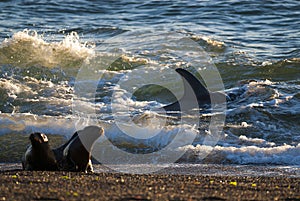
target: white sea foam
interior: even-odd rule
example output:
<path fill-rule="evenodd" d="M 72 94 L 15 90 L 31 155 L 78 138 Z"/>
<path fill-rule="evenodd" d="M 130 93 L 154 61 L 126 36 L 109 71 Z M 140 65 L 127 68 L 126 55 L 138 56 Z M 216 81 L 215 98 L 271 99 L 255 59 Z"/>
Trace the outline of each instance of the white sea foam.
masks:
<path fill-rule="evenodd" d="M 41 116 L 28 113 L 16 113 L 14 114 L 0 114 L 0 134 L 7 134 L 11 133 L 28 134 L 34 132 L 42 132 L 48 134 L 58 134 L 67 136 L 74 132 L 75 128 L 74 123 L 74 119 L 65 117 L 66 118 L 62 118 L 51 116 Z"/>
<path fill-rule="evenodd" d="M 277 144 L 270 142 L 265 141 L 267 140 L 256 138 L 249 138 L 243 135 L 241 135 L 240 137 L 239 135 L 239 140 L 243 142 L 248 142 L 259 145 L 263 145 L 274 146 Z"/>
<path fill-rule="evenodd" d="M 3 41 L 0 46 L 0 59 L 1 64 L 10 64 L 27 67 L 35 65 L 47 67 L 54 67 L 59 66 L 63 68 L 68 67 L 79 67 L 83 61 L 95 54 L 94 47 L 88 45 L 80 40 L 78 35 L 75 31 L 65 36 L 63 40 L 59 42 L 48 42 L 40 35 L 35 31 L 29 30 L 25 30 L 16 33 L 10 38 Z"/>
<path fill-rule="evenodd" d="M 189 162 L 192 160 L 198 162 L 222 163 L 229 164 L 267 164 L 280 165 L 284 164 L 289 165 L 300 165 L 300 144 L 296 145 L 285 145 L 270 147 L 248 146 L 237 147 L 231 146 L 228 147 L 224 146 L 217 146 L 213 147 L 201 145 L 193 146 L 191 145 L 179 148 L 185 150 L 186 154 L 182 160 Z M 210 154 L 206 159 L 202 160 L 202 154 L 209 152 Z"/>

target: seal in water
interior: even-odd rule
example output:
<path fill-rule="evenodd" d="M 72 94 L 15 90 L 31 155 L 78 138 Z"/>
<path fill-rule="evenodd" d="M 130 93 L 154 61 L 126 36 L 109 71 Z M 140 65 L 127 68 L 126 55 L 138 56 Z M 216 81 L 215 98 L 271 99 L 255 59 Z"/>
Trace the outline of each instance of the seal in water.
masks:
<path fill-rule="evenodd" d="M 62 165 L 61 163 L 62 169 L 62 170 L 82 172 L 93 172 L 93 169 L 91 161 L 91 151 L 93 146 L 95 142 L 100 136 L 104 134 L 104 129 L 96 126 L 89 126 L 77 132 L 76 132 L 70 140 L 70 141 L 64 149 L 63 152 Z"/>
<path fill-rule="evenodd" d="M 56 161 L 55 156 L 48 143 L 48 139 L 46 135 L 42 133 L 34 133 L 29 136 L 31 143 L 31 144 L 28 148 L 23 157 L 22 162 L 23 170 L 42 170 L 40 171 L 47 170 L 58 170 L 57 164 Z"/>
<path fill-rule="evenodd" d="M 184 86 L 184 93 L 183 97 L 179 100 L 163 107 L 166 111 L 175 111 L 188 110 L 193 109 L 198 107 L 200 108 L 204 108 L 205 106 L 209 106 L 211 103 L 211 97 L 214 97 L 215 100 L 220 100 L 220 103 L 222 100 L 226 100 L 226 96 L 224 93 L 220 92 L 211 92 L 205 87 L 202 84 L 195 76 L 186 70 L 181 68 L 177 68 L 176 71 L 182 78 Z M 198 102 L 193 101 L 194 98 L 196 98 Z M 182 107 L 184 108 L 179 108 Z"/>

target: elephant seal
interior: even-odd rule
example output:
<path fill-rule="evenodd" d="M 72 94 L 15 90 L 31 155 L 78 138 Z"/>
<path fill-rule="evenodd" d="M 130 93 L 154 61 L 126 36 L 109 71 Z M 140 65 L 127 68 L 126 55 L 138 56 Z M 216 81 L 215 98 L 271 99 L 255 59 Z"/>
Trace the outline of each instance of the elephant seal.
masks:
<path fill-rule="evenodd" d="M 215 102 L 216 101 L 221 102 L 226 101 L 227 97 L 225 93 L 219 92 L 211 92 L 192 74 L 186 70 L 181 68 L 177 68 L 175 71 L 181 76 L 183 81 L 184 87 L 184 95 L 177 101 L 168 105 L 164 106 L 163 109 L 167 111 L 177 111 L 188 110 L 196 108 L 196 107 L 203 108 L 210 105 L 211 103 L 211 97 L 213 97 Z M 196 97 L 197 101 L 193 101 Z M 182 107 L 184 108 L 179 108 Z"/>
<path fill-rule="evenodd" d="M 46 135 L 42 133 L 31 133 L 29 137 L 31 144 L 27 149 L 22 160 L 22 164 L 23 170 L 39 170 L 43 171 L 47 170 L 52 171 L 58 170 L 58 168 L 54 153 L 53 152 L 48 143 L 48 139 Z"/>
<path fill-rule="evenodd" d="M 91 159 L 91 151 L 93 146 L 95 142 L 100 136 L 104 134 L 104 129 L 100 127 L 96 126 L 89 126 L 75 133 L 68 144 L 65 147 L 63 151 L 63 156 L 61 164 L 62 170 L 70 171 L 83 172 L 93 172 L 93 169 Z"/>

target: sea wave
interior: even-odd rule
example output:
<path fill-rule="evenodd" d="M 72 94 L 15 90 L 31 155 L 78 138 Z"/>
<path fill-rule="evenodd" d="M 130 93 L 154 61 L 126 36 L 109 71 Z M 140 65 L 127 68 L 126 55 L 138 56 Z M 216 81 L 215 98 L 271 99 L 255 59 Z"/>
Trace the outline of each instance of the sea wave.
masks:
<path fill-rule="evenodd" d="M 225 164 L 260 165 L 300 165 L 300 158 L 299 154 L 300 148 L 300 144 L 292 146 L 291 145 L 271 146 L 273 147 L 248 146 L 242 146 L 238 147 L 234 146 L 217 146 L 213 147 L 200 145 L 193 146 L 191 145 L 184 147 L 178 148 L 186 151 L 185 155 L 179 160 L 182 162 L 205 163 L 221 164 Z M 208 152 L 208 156 L 203 160 L 202 155 Z M 253 142 L 253 139 L 249 138 L 247 139 Z M 246 139 L 242 139 L 243 141 Z"/>
<path fill-rule="evenodd" d="M 104 50 L 111 43 L 93 43 L 85 42 L 69 28 L 62 40 L 39 34 L 35 31 L 26 30 L 14 33 L 12 37 L 4 40 L 0 46 L 0 95 L 0 135 L 12 139 L 16 136 L 23 136 L 33 132 L 43 132 L 51 136 L 58 134 L 67 138 L 82 127 L 93 124 L 105 127 L 106 133 L 110 140 L 112 146 L 131 153 L 150 153 L 166 147 L 180 129 L 183 142 L 185 134 L 196 132 L 196 139 L 190 144 L 173 148 L 173 152 L 186 152 L 178 162 L 228 164 L 276 164 L 299 165 L 299 118 L 299 57 L 263 60 L 237 49 L 230 42 L 212 37 L 180 32 L 204 49 L 209 59 L 200 70 L 209 62 L 216 65 L 224 81 L 228 98 L 224 131 L 218 140 L 216 147 L 203 144 L 204 138 L 210 134 L 208 127 L 210 117 L 214 115 L 208 110 L 198 115 L 186 117 L 187 121 L 182 121 L 168 116 L 155 113 L 152 109 L 172 102 L 182 96 L 182 78 L 173 70 L 178 67 L 189 69 L 189 62 L 174 54 L 167 54 L 170 46 L 160 37 L 149 38 L 138 35 L 125 34 L 120 43 L 138 38 L 138 41 L 127 49 L 118 43 L 114 44 L 119 57 L 103 66 L 98 66 L 104 58 L 111 58 Z M 113 125 L 117 118 L 124 119 L 128 118 L 144 129 L 135 134 L 141 138 L 147 138 L 149 133 L 157 132 L 159 124 L 155 120 L 165 123 L 165 127 L 158 137 L 145 140 L 138 140 L 127 136 Z M 97 86 L 95 93 L 85 97 L 77 97 L 75 84 L 92 83 Z M 83 67 L 89 67 L 94 75 L 102 75 L 100 80 L 79 80 L 75 77 Z M 96 114 L 83 115 L 74 110 L 74 105 L 80 107 L 83 112 L 92 111 Z M 150 78 L 151 83 L 162 81 L 164 87 L 155 84 L 145 85 L 145 77 Z M 192 60 L 196 54 L 192 51 L 182 54 Z M 113 114 L 113 106 L 121 108 L 121 112 Z M 137 49 L 139 44 L 147 44 L 147 49 Z M 200 122 L 199 129 L 189 122 Z M 123 87 L 126 82 L 135 90 Z M 151 46 L 156 39 L 159 46 Z M 127 125 L 129 135 L 131 127 Z M 101 151 L 105 152 L 105 145 Z"/>
<path fill-rule="evenodd" d="M 85 60 L 95 54 L 94 45 L 81 42 L 77 33 L 73 32 L 67 34 L 63 40 L 59 42 L 47 42 L 43 35 L 38 33 L 33 30 L 25 30 L 13 34 L 11 38 L 6 39 L 1 43 L 0 48 L 0 61 L 2 65 L 7 64 L 22 67 L 40 66 L 47 67 L 51 68 L 56 67 L 66 68 L 71 67 L 75 68 L 80 66 Z"/>

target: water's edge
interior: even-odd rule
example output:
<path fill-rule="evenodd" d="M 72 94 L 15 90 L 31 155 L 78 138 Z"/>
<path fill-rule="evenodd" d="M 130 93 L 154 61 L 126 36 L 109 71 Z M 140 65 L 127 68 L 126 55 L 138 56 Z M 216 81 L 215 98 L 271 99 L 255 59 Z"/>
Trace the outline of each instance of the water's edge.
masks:
<path fill-rule="evenodd" d="M 123 170 L 127 168 L 129 173 L 133 168 L 140 169 L 148 169 L 160 167 L 162 169 L 150 174 L 159 174 L 182 175 L 191 175 L 214 176 L 230 176 L 253 177 L 285 177 L 300 178 L 300 166 L 264 166 L 242 165 L 226 165 L 204 164 L 175 164 L 153 165 L 144 164 L 130 165 L 113 165 L 114 170 L 111 169 L 103 165 L 97 164 L 93 165 L 95 173 L 116 173 L 118 168 Z M 0 163 L 0 172 L 11 171 L 17 171 L 22 170 L 21 163 Z"/>

